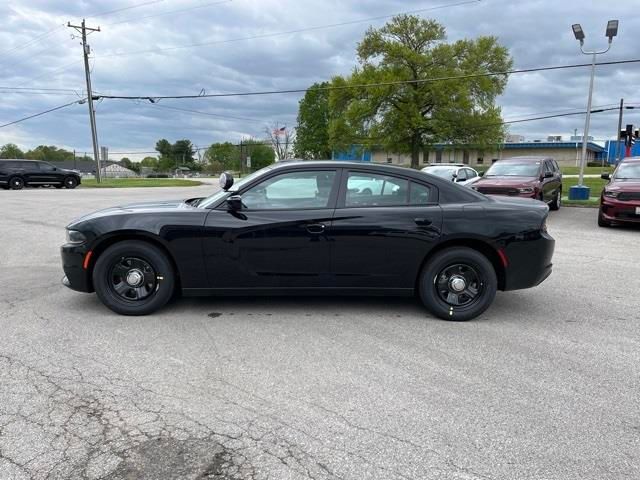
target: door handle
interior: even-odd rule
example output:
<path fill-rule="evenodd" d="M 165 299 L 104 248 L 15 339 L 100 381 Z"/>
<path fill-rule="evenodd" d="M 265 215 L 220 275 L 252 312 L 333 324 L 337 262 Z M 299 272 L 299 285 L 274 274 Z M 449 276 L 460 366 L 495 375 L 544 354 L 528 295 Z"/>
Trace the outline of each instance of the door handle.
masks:
<path fill-rule="evenodd" d="M 423 226 L 428 226 L 432 224 L 432 221 L 428 219 L 424 218 L 414 218 L 414 221 L 416 225 Z"/>
<path fill-rule="evenodd" d="M 314 234 L 319 234 L 323 233 L 325 229 L 325 225 L 323 224 L 306 224 L 306 229 L 309 233 Z"/>

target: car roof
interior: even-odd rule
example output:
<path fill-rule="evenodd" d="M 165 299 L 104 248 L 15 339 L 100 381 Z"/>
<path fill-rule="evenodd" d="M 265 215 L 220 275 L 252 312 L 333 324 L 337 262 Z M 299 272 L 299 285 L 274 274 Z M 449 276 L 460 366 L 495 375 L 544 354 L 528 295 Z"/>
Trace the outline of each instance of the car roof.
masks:
<path fill-rule="evenodd" d="M 352 168 L 366 170 L 375 173 L 394 175 L 398 175 L 411 178 L 417 181 L 426 181 L 435 186 L 441 191 L 445 191 L 461 198 L 465 198 L 469 201 L 478 200 L 484 200 L 484 196 L 470 189 L 457 190 L 464 187 L 458 186 L 452 182 L 429 173 L 407 167 L 371 162 L 345 161 L 323 160 L 314 160 L 308 161 L 302 160 L 289 160 L 274 163 L 268 167 L 271 171 L 276 171 L 282 169 L 293 169 L 315 167 Z"/>
<path fill-rule="evenodd" d="M 623 159 L 620 163 L 635 163 L 640 162 L 640 156 L 636 157 L 627 157 Z"/>
<path fill-rule="evenodd" d="M 531 162 L 538 161 L 538 162 L 546 160 L 554 160 L 554 159 L 550 157 L 540 156 L 515 156 L 517 157 L 512 157 L 504 159 L 498 160 L 500 162 L 521 162 L 519 163 L 526 162 Z"/>
<path fill-rule="evenodd" d="M 431 163 L 424 168 L 433 167 L 445 166 L 451 167 L 465 167 L 467 166 L 463 164 L 453 163 Z"/>

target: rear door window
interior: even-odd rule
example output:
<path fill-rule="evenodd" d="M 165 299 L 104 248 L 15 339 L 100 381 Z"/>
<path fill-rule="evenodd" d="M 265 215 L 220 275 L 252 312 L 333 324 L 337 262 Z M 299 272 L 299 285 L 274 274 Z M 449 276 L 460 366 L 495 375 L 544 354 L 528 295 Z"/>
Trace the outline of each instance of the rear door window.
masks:
<path fill-rule="evenodd" d="M 392 176 L 360 172 L 349 172 L 347 180 L 345 202 L 346 207 L 394 206 L 407 204 L 408 196 L 409 184 L 408 180 Z"/>

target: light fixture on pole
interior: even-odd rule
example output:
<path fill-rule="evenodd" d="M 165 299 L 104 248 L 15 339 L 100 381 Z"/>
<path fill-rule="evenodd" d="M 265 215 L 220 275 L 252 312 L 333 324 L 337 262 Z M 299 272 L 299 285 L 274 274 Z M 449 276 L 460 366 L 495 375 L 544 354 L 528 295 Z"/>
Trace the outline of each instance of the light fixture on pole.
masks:
<path fill-rule="evenodd" d="M 608 39 L 608 44 L 606 50 L 596 51 L 585 51 L 583 47 L 584 45 L 585 34 L 580 24 L 573 24 L 572 29 L 575 37 L 580 43 L 580 49 L 583 54 L 592 56 L 591 72 L 585 123 L 582 139 L 582 156 L 580 160 L 580 168 L 578 185 L 570 188 L 569 197 L 572 200 L 588 200 L 590 195 L 590 188 L 583 184 L 587 152 L 587 148 L 592 102 L 592 98 L 595 70 L 596 56 L 608 52 L 611 46 L 613 37 L 617 36 L 619 20 L 609 20 L 607 24 L 605 35 Z"/>

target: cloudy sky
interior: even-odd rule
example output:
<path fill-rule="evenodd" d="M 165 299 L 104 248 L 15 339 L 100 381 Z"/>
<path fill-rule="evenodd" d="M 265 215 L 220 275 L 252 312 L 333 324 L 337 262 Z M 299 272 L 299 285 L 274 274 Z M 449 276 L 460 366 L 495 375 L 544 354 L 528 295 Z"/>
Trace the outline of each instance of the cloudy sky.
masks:
<path fill-rule="evenodd" d="M 625 8 L 613 8 L 605 0 L 484 0 L 480 1 L 446 0 L 85 0 L 11 0 L 0 3 L 0 124 L 76 100 L 85 89 L 81 47 L 76 33 L 65 22 L 79 23 L 84 16 L 90 26 L 101 26 L 101 32 L 90 35 L 93 88 L 98 92 L 125 95 L 161 95 L 236 92 L 304 87 L 337 74 L 347 74 L 355 64 L 355 46 L 369 26 L 381 26 L 393 14 L 422 10 L 418 15 L 435 18 L 446 26 L 449 40 L 494 34 L 510 49 L 516 68 L 588 62 L 591 58 L 581 54 L 570 28 L 572 23 L 581 23 L 587 35 L 585 49 L 606 47 L 605 22 L 628 10 L 629 16 L 620 19 L 620 31 L 609 53 L 598 58 L 605 61 L 640 58 L 637 48 L 640 18 L 630 1 Z M 239 141 L 244 135 L 260 136 L 266 125 L 275 122 L 293 127 L 301 94 L 161 101 L 157 106 L 145 101 L 105 100 L 97 105 L 98 139 L 119 159 L 119 153 L 152 151 L 157 139 L 190 139 L 199 146 L 218 141 Z M 585 110 L 590 69 L 579 69 L 512 75 L 505 93 L 499 99 L 505 121 L 543 113 Z M 87 105 L 74 106 L 0 129 L 0 143 L 13 142 L 25 148 L 49 143 L 91 153 Z M 616 106 L 621 98 L 640 107 L 640 63 L 598 67 L 593 106 Z M 584 116 L 580 115 L 512 125 L 509 132 L 524 135 L 527 139 L 544 138 L 550 134 L 569 136 L 583 128 Z M 617 129 L 617 112 L 593 114 L 591 132 L 596 138 L 610 138 Z M 640 124 L 640 109 L 625 111 L 624 123 Z M 54 92 L 9 90 L 5 87 L 61 89 Z M 179 111 L 172 108 L 202 111 L 209 115 Z M 140 159 L 143 154 L 126 156 Z"/>

